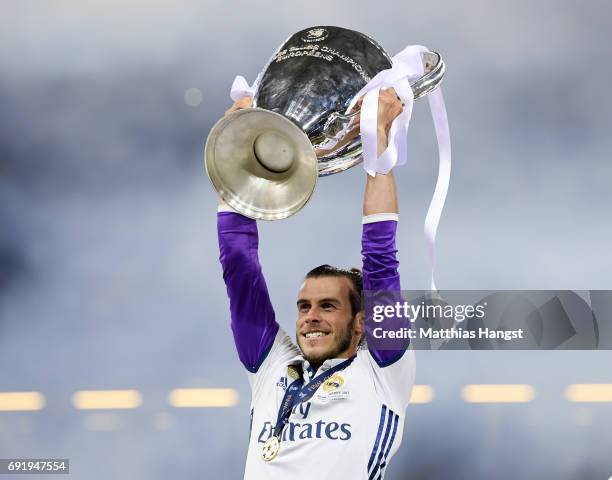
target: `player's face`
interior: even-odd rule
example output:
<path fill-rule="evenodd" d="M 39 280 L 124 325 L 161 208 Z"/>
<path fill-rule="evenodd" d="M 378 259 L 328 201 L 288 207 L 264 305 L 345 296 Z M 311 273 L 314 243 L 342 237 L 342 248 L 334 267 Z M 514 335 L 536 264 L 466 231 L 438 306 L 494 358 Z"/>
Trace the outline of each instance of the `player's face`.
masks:
<path fill-rule="evenodd" d="M 298 315 L 296 326 L 296 332 L 297 342 L 305 359 L 317 365 L 330 358 L 347 358 L 355 353 L 363 330 L 360 320 L 360 315 L 353 317 L 349 297 L 351 286 L 350 280 L 343 277 L 321 277 L 306 279 L 300 290 L 297 303 Z"/>

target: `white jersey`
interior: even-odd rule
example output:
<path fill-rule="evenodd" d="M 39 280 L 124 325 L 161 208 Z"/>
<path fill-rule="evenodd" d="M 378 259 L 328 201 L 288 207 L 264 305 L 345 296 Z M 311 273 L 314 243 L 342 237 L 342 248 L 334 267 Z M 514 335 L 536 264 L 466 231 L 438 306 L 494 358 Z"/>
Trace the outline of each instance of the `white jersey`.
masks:
<path fill-rule="evenodd" d="M 275 459 L 266 462 L 262 457 L 263 444 L 272 434 L 286 389 L 297 376 L 298 370 L 291 365 L 301 365 L 305 384 L 321 373 L 346 359 L 327 360 L 315 373 L 288 335 L 280 328 L 271 349 L 256 373 L 248 373 L 252 391 L 250 435 L 245 475 L 246 480 L 280 479 L 285 480 L 314 479 L 382 479 L 389 461 L 399 447 L 402 439 L 405 413 L 410 397 L 415 375 L 415 355 L 410 347 L 401 358 L 388 366 L 380 367 L 367 349 L 359 349 L 355 359 L 346 368 L 335 373 L 321 385 L 309 400 L 294 407 L 282 432 L 280 449 Z"/>

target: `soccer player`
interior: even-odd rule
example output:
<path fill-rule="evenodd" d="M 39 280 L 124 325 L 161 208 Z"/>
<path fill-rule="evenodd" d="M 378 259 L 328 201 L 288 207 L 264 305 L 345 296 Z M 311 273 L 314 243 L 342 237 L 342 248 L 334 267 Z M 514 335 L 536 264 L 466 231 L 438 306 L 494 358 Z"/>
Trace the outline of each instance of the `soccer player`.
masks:
<path fill-rule="evenodd" d="M 258 237 L 256 222 L 235 212 L 221 201 L 217 215 L 221 264 L 230 302 L 231 324 L 238 355 L 247 371 L 252 391 L 250 435 L 244 479 L 382 479 L 390 460 L 399 447 L 402 437 L 405 412 L 414 382 L 415 364 L 413 349 L 381 350 L 360 348 L 365 333 L 362 290 L 400 290 L 395 238 L 398 219 L 398 203 L 393 172 L 367 177 L 364 200 L 362 244 L 363 270 L 344 270 L 325 265 L 313 269 L 306 276 L 299 290 L 297 301 L 296 344 L 277 324 L 257 255 Z M 393 89 L 380 91 L 378 114 L 378 155 L 385 150 L 391 122 L 402 112 L 402 106 Z M 251 105 L 248 98 L 235 103 L 226 113 Z"/>

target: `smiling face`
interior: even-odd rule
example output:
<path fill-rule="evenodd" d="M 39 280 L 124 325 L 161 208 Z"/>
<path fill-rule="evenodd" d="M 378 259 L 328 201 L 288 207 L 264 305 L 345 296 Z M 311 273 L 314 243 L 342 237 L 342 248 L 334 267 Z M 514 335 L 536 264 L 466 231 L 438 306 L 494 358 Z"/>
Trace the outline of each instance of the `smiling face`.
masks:
<path fill-rule="evenodd" d="M 333 277 L 328 277 L 307 278 L 300 289 L 297 302 L 298 314 L 296 325 L 296 332 L 297 342 L 305 359 L 315 366 L 319 366 L 325 359 L 338 358 L 348 358 L 355 354 L 363 331 L 362 314 L 353 315 L 349 296 L 351 285 L 350 280 L 344 277 Z"/>

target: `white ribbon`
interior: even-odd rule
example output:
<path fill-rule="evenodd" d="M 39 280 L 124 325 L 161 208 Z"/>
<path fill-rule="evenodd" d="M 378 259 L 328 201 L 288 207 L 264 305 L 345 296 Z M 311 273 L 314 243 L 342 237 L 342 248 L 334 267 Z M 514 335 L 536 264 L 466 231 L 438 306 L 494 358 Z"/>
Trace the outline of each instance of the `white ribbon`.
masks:
<path fill-rule="evenodd" d="M 347 109 L 347 113 L 351 111 L 359 99 L 363 97 L 360 116 L 360 131 L 363 148 L 364 168 L 369 175 L 374 176 L 378 173 L 387 174 L 394 166 L 406 164 L 407 158 L 407 134 L 413 108 L 414 96 L 409 80 L 424 75 L 424 68 L 421 54 L 430 51 L 425 46 L 413 45 L 407 47 L 392 58 L 392 68 L 379 72 L 354 98 Z M 441 87 L 437 87 L 428 97 L 438 144 L 439 160 L 438 176 L 434 193 L 425 220 L 424 229 L 431 265 L 431 290 L 437 290 L 434 279 L 435 261 L 435 238 L 448 190 L 451 168 L 451 148 L 448 121 Z M 377 151 L 377 123 L 379 90 L 393 87 L 404 104 L 403 112 L 394 120 L 390 129 L 388 146 L 379 158 Z M 251 87 L 243 76 L 236 76 L 231 88 L 230 98 L 235 101 L 245 97 L 253 98 L 259 80 L 259 76 Z"/>
<path fill-rule="evenodd" d="M 248 97 L 253 98 L 257 81 L 251 87 L 248 83 L 244 77 L 239 75 L 240 76 L 236 76 L 233 82 L 230 93 L 230 98 L 235 102 L 243 98 Z"/>
<path fill-rule="evenodd" d="M 424 75 L 424 68 L 421 54 L 430 50 L 423 46 L 408 46 L 392 58 L 392 68 L 379 72 L 354 98 L 346 112 L 351 110 L 359 99 L 363 97 L 360 116 L 360 131 L 363 148 L 364 168 L 369 175 L 374 176 L 378 173 L 387 174 L 394 166 L 405 164 L 407 159 L 407 133 L 414 101 L 414 96 L 408 80 Z M 424 229 L 431 265 L 431 290 L 437 290 L 434 279 L 435 261 L 435 238 L 449 186 L 451 166 L 451 157 L 450 136 L 446 111 L 441 87 L 427 94 L 438 142 L 439 160 L 438 178 L 432 199 L 425 220 Z M 377 153 L 377 123 L 379 90 L 393 87 L 404 104 L 403 112 L 394 120 L 390 129 L 388 147 L 379 157 Z"/>
<path fill-rule="evenodd" d="M 405 164 L 407 151 L 406 136 L 412 112 L 414 96 L 408 79 L 424 75 L 424 69 L 421 57 L 421 52 L 428 52 L 427 48 L 420 46 L 409 46 L 392 58 L 392 68 L 380 72 L 365 86 L 357 93 L 348 107 L 347 112 L 353 109 L 358 100 L 363 97 L 360 116 L 360 131 L 363 148 L 364 168 L 372 177 L 379 173 L 387 174 L 395 165 Z M 377 151 L 377 123 L 379 90 L 393 87 L 405 106 L 403 112 L 393 121 L 389 134 L 388 148 L 378 158 Z"/>
<path fill-rule="evenodd" d="M 424 225 L 424 231 L 431 263 L 431 290 L 437 290 L 434 279 L 435 262 L 436 258 L 435 253 L 435 238 L 449 187 L 451 168 L 451 149 L 450 134 L 447 116 L 442 90 L 439 86 L 438 88 L 428 94 L 428 98 L 434 124 L 438 144 L 439 162 L 438 176 L 433 196 L 429 206 Z"/>

